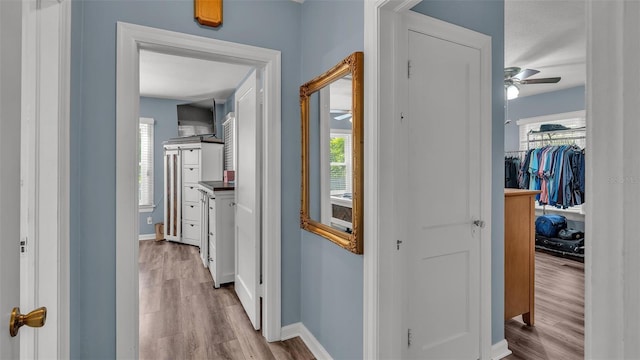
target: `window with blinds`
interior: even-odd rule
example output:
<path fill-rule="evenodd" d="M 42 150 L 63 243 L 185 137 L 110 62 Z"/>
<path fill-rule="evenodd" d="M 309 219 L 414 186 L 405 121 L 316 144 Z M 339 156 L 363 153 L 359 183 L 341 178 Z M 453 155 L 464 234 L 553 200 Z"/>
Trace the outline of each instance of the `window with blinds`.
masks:
<path fill-rule="evenodd" d="M 235 134 L 235 118 L 234 113 L 227 114 L 225 122 L 223 123 L 224 141 L 224 170 L 235 170 L 234 166 L 235 162 L 234 158 L 235 156 L 234 152 Z"/>
<path fill-rule="evenodd" d="M 330 142 L 329 146 L 330 154 L 330 195 L 351 198 L 352 194 L 352 156 L 351 158 L 352 138 L 350 132 L 346 133 L 335 132 L 333 129 L 330 135 Z"/>
<path fill-rule="evenodd" d="M 154 185 L 153 181 L 154 175 L 153 169 L 154 151 L 154 119 L 150 118 L 140 118 L 139 127 L 139 142 L 140 146 L 139 153 L 139 171 L 138 175 L 139 179 L 139 207 L 141 210 L 148 209 L 152 209 L 154 206 L 154 201 L 153 197 Z"/>

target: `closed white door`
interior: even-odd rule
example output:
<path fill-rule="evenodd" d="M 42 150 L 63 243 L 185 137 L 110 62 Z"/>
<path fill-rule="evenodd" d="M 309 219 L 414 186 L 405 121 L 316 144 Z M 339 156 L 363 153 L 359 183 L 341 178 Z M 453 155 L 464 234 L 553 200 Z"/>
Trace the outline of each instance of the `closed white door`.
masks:
<path fill-rule="evenodd" d="M 251 322 L 256 330 L 260 328 L 260 315 L 259 306 L 260 302 L 258 290 L 260 285 L 260 199 L 259 166 L 260 157 L 257 151 L 260 147 L 259 136 L 259 125 L 258 86 L 255 69 L 235 92 L 237 137 L 236 148 L 237 159 L 236 188 L 235 194 L 236 198 L 235 247 L 236 258 L 235 277 L 235 290 Z"/>
<path fill-rule="evenodd" d="M 483 191 L 490 192 L 489 184 L 482 183 L 481 152 L 481 55 L 479 50 L 444 38 L 415 31 L 408 27 L 404 35 L 409 67 L 404 75 L 408 78 L 406 93 L 408 110 L 399 129 L 400 144 L 406 163 L 406 175 L 399 186 L 403 195 L 399 203 L 404 215 L 400 221 L 405 233 L 402 245 L 406 261 L 404 265 L 407 340 L 406 357 L 417 359 L 478 359 L 480 355 L 480 320 L 481 316 L 480 295 L 481 266 L 480 249 L 482 238 L 481 223 L 474 220 L 482 220 L 481 197 Z"/>

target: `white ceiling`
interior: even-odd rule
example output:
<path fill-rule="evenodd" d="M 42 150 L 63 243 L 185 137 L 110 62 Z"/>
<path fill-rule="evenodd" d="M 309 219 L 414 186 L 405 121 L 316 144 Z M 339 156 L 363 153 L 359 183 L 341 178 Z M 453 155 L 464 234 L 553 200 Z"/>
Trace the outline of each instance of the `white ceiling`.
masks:
<path fill-rule="evenodd" d="M 213 97 L 219 102 L 223 102 L 231 95 L 250 70 L 250 66 L 232 64 L 207 60 L 172 55 L 154 52 L 146 50 L 140 50 L 140 96 L 192 101 L 197 101 L 207 99 L 209 104 Z"/>
<path fill-rule="evenodd" d="M 516 67 L 535 69 L 541 72 L 527 79 L 561 76 L 561 81 L 556 84 L 532 84 L 520 86 L 520 97 L 569 88 L 585 84 L 586 76 L 586 41 L 585 0 L 505 0 L 505 67 Z"/>

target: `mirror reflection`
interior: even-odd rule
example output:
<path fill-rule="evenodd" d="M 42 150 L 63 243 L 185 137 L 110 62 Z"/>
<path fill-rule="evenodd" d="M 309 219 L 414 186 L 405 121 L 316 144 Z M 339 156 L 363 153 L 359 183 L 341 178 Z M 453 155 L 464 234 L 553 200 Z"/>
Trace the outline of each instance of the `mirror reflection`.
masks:
<path fill-rule="evenodd" d="M 309 82 L 301 87 L 301 108 L 303 132 L 303 165 L 301 226 L 305 229 L 325 237 L 356 253 L 362 253 L 361 237 L 362 217 L 362 53 L 354 53 L 328 72 Z"/>
<path fill-rule="evenodd" d="M 351 156 L 352 152 L 352 111 L 351 76 L 346 76 L 320 90 L 321 111 L 320 116 L 320 123 L 322 127 L 320 133 L 320 174 L 325 176 L 329 180 L 320 182 L 323 189 L 320 200 L 322 212 L 321 221 L 322 223 L 348 233 L 352 232 L 352 175 L 353 169 Z"/>

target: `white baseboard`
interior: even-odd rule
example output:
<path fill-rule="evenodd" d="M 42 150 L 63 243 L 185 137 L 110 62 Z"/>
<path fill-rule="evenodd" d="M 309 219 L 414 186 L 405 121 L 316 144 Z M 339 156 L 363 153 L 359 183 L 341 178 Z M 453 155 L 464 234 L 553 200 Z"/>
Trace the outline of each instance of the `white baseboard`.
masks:
<path fill-rule="evenodd" d="M 504 358 L 512 353 L 510 349 L 509 351 L 507 339 L 503 339 L 503 340 L 493 345 L 492 346 L 492 359 L 494 360 L 498 360 Z"/>
<path fill-rule="evenodd" d="M 151 233 L 153 234 L 141 234 L 139 235 L 139 239 L 140 241 L 145 240 L 155 240 L 155 236 L 156 237 L 155 233 Z"/>
<path fill-rule="evenodd" d="M 307 347 L 315 357 L 319 360 L 332 360 L 331 356 L 315 337 L 301 322 L 288 325 L 281 328 L 281 339 L 284 341 L 295 337 L 299 335 Z"/>

